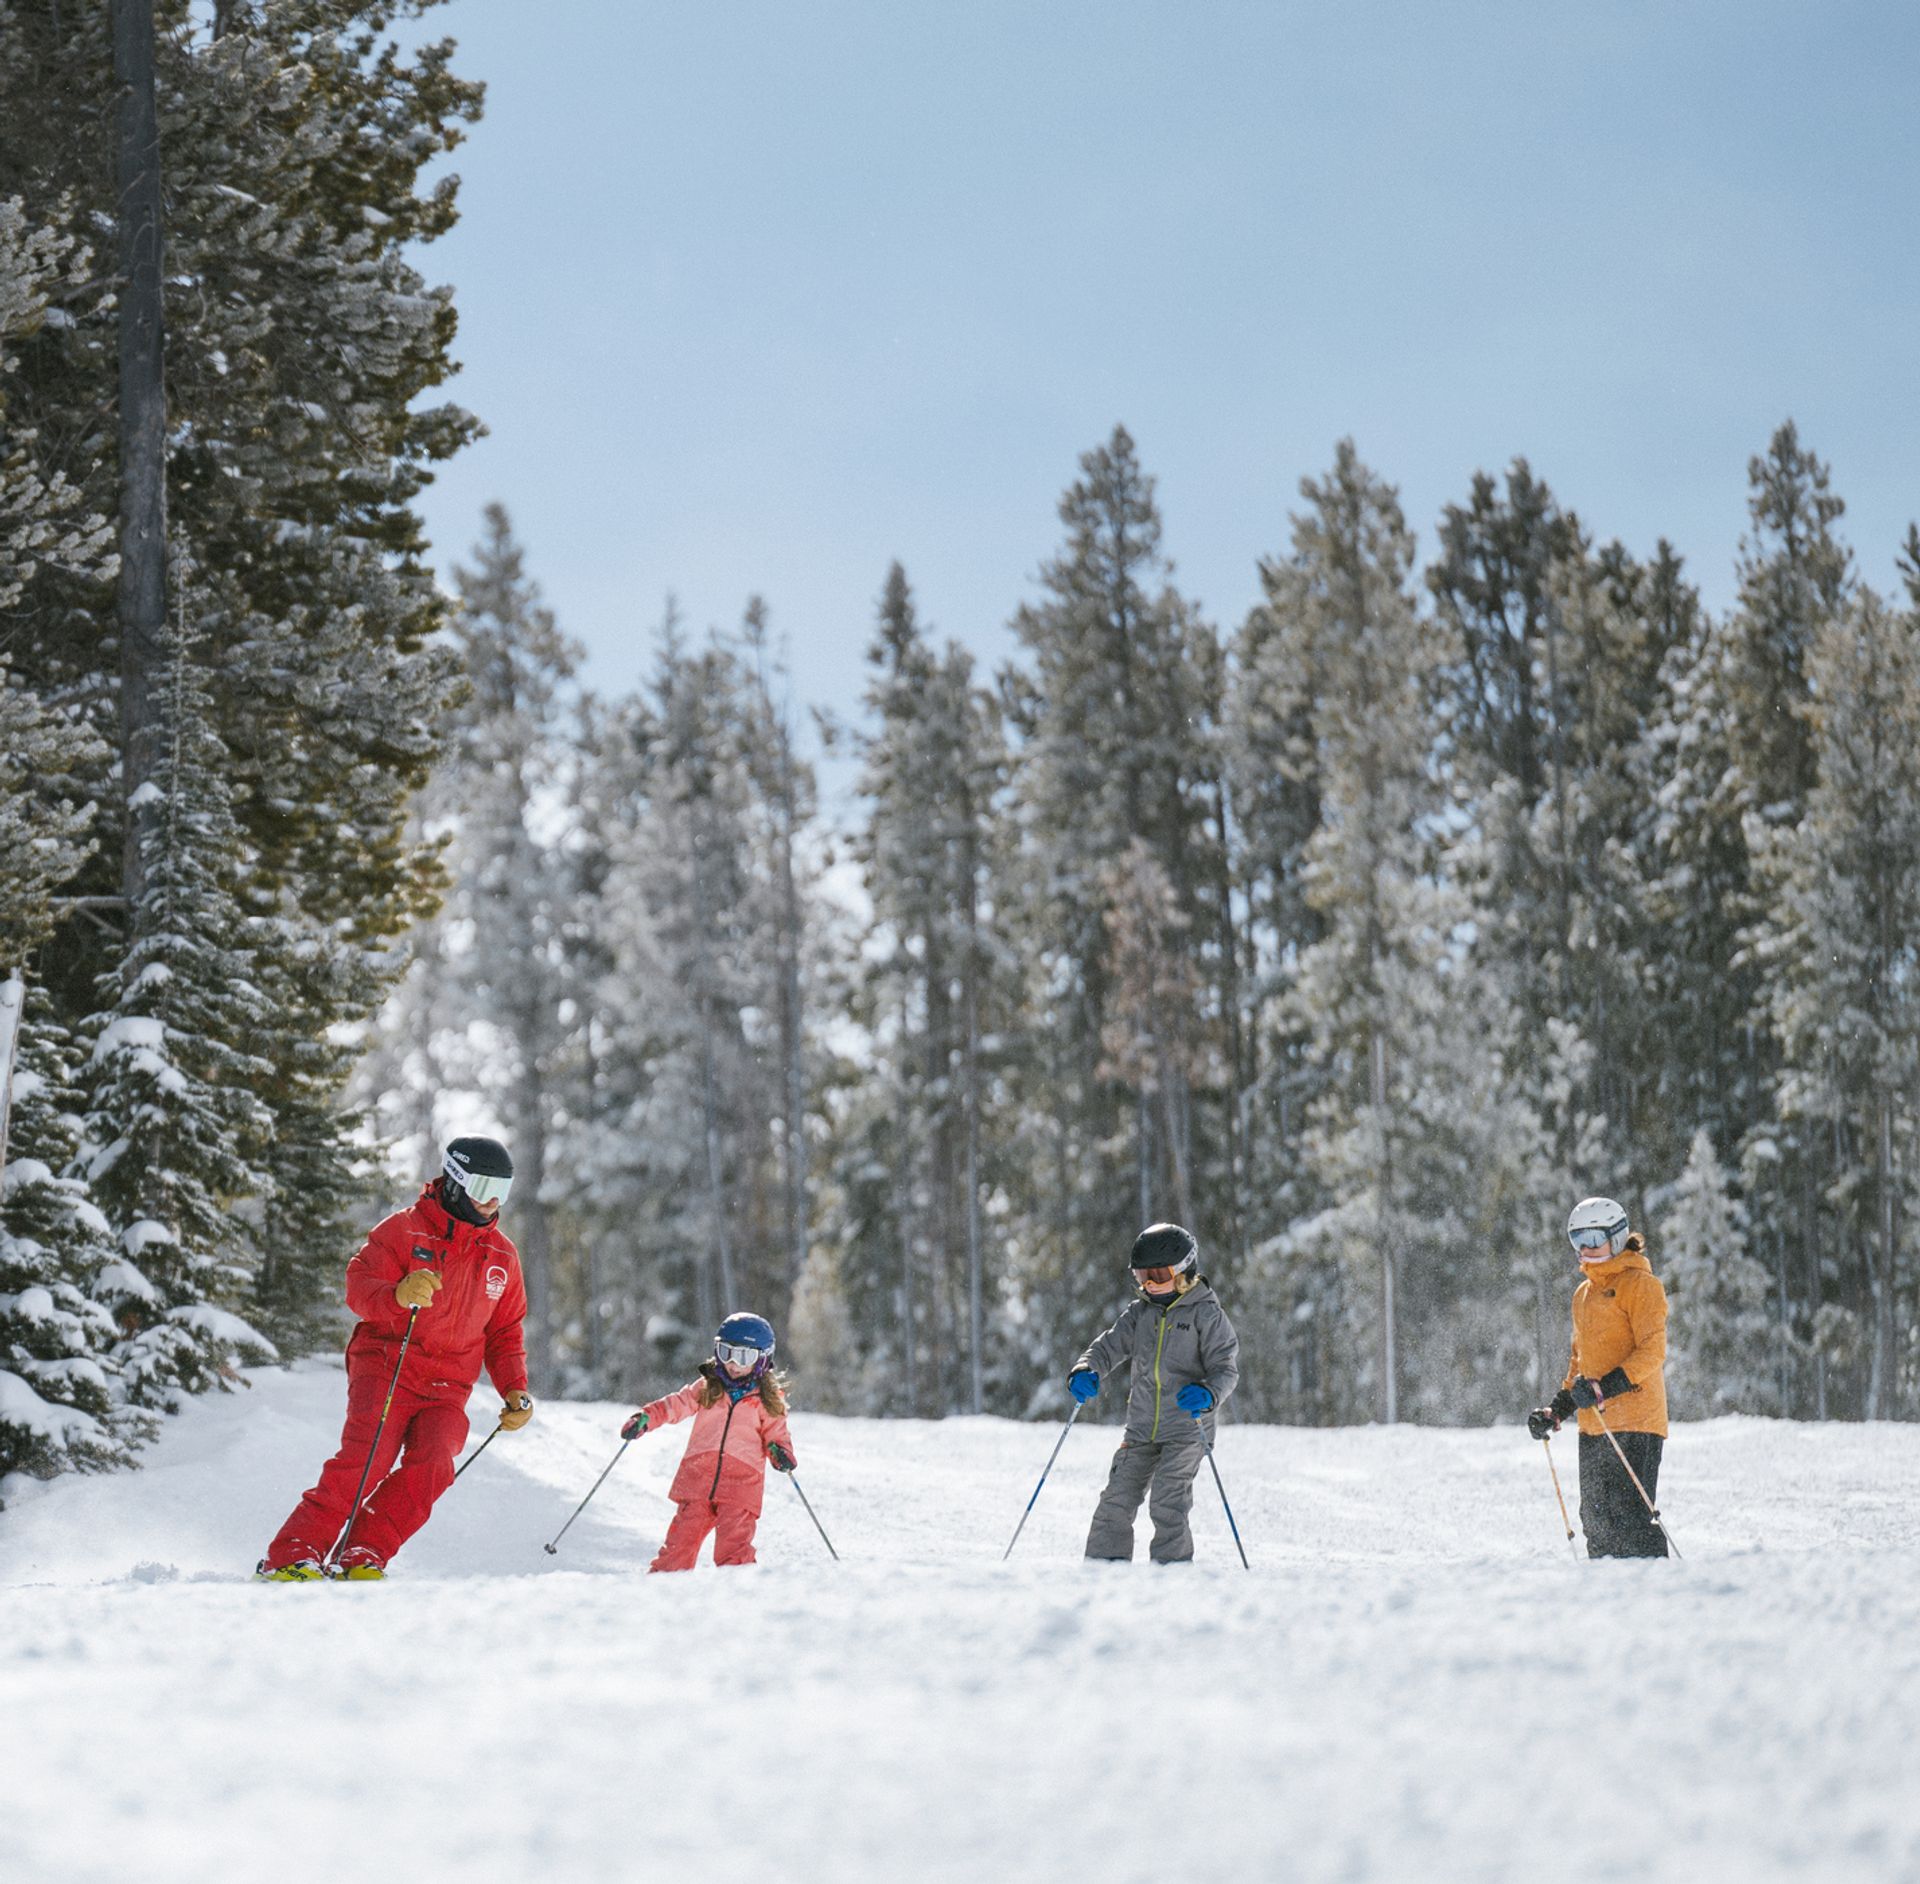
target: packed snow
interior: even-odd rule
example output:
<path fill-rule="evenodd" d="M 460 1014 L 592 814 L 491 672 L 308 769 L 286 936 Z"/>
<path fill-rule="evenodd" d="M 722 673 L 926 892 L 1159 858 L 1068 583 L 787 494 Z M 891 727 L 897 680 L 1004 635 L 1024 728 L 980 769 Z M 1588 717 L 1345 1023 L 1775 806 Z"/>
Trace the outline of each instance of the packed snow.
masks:
<path fill-rule="evenodd" d="M 1222 1428 L 1217 1456 L 1254 1568 L 1240 1568 L 1210 1476 L 1197 1482 L 1196 1566 L 1088 1566 L 1077 1553 L 1116 1433 L 1084 1422 L 1071 1433 L 1009 1566 L 999 1560 L 1058 1430 L 994 1419 L 885 1423 L 796 1415 L 802 1481 L 845 1561 L 832 1563 L 790 1487 L 770 1479 L 758 1568 L 646 1578 L 684 1431 L 637 1441 L 553 1557 L 542 1550 L 618 1447 L 619 1406 L 544 1404 L 528 1430 L 496 1440 L 381 1585 L 256 1586 L 251 1564 L 336 1437 L 344 1387 L 338 1366 L 307 1362 L 190 1408 L 133 1474 L 9 1485 L 0 1524 L 0 1876 L 41 1884 L 334 1877 L 548 1884 L 732 1874 L 828 1884 L 889 1880 L 1525 1880 L 1910 1879 L 1920 1875 L 1920 1576 L 1920 1428 L 1722 1420 L 1676 1429 L 1661 1492 L 1684 1562 L 1576 1563 L 1562 1534 L 1541 1449 L 1518 1430 Z M 498 1402 L 476 1395 L 476 1442 Z M 1571 1491 L 1573 1447 L 1554 1447 Z"/>

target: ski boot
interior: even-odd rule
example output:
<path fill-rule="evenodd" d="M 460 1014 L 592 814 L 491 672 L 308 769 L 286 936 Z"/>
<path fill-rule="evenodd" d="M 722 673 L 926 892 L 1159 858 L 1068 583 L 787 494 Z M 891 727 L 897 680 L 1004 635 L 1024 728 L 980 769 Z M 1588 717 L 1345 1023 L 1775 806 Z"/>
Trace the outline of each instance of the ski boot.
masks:
<path fill-rule="evenodd" d="M 334 1574 L 350 1581 L 385 1580 L 384 1562 L 369 1548 L 362 1546 L 352 1546 L 342 1554 Z"/>
<path fill-rule="evenodd" d="M 329 1572 L 317 1559 L 301 1559 L 276 1568 L 270 1568 L 264 1559 L 256 1566 L 255 1578 L 256 1582 L 307 1582 L 328 1580 Z"/>

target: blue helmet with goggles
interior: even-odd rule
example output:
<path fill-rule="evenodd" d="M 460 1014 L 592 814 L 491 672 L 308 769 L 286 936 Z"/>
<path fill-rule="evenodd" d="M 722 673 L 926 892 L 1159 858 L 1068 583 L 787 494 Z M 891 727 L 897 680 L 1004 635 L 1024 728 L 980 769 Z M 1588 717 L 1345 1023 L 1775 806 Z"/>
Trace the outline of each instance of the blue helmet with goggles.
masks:
<path fill-rule="evenodd" d="M 733 1313 L 723 1321 L 714 1339 L 715 1358 L 723 1370 L 736 1379 L 758 1379 L 771 1364 L 776 1344 L 775 1333 L 770 1323 L 762 1317 L 751 1313 Z"/>
<path fill-rule="evenodd" d="M 443 1156 L 443 1170 L 446 1178 L 461 1189 L 474 1204 L 481 1205 L 496 1201 L 504 1205 L 510 1192 L 513 1176 L 513 1162 L 505 1146 L 495 1139 L 477 1136 L 461 1136 L 446 1144 Z"/>

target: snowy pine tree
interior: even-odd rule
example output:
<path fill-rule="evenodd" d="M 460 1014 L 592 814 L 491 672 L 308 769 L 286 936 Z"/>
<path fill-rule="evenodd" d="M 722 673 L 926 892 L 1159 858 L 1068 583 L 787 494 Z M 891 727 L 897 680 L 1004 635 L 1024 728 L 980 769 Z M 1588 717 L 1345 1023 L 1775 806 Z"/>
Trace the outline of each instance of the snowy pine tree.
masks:
<path fill-rule="evenodd" d="M 1668 1372 L 1669 1404 L 1678 1418 L 1706 1417 L 1716 1413 L 1775 1411 L 1779 1405 L 1779 1378 L 1774 1356 L 1777 1322 L 1769 1303 L 1768 1270 L 1748 1253 L 1748 1223 L 1744 1207 L 1732 1192 L 1709 1133 L 1703 1128 L 1695 1134 L 1684 1171 L 1673 1185 L 1656 1190 L 1651 1197 L 1656 1259 L 1671 1300 Z"/>
<path fill-rule="evenodd" d="M 1468 946 L 1470 907 L 1439 871 L 1445 804 L 1435 769 L 1434 675 L 1450 650 L 1446 627 L 1421 619 L 1411 589 L 1413 545 L 1394 492 L 1369 471 L 1345 441 L 1327 478 L 1304 481 L 1291 558 L 1270 585 L 1271 631 L 1297 644 L 1287 669 L 1316 686 L 1308 711 L 1321 818 L 1302 859 L 1306 891 L 1325 929 L 1297 958 L 1289 992 L 1293 1024 L 1308 1042 L 1319 1083 L 1302 1139 L 1320 1207 L 1276 1243 L 1268 1259 L 1325 1266 L 1310 1312 L 1331 1317 L 1329 1410 L 1348 1416 L 1366 1409 L 1387 1420 L 1496 1404 L 1478 1397 L 1530 1360 L 1528 1249 L 1541 1247 L 1543 1132 L 1504 1074 L 1519 1047 L 1518 1016 Z"/>
<path fill-rule="evenodd" d="M 1920 1003 L 1914 997 L 1915 938 L 1920 935 L 1920 619 L 1863 590 L 1820 628 L 1807 654 L 1809 750 L 1814 781 L 1797 824 L 1754 819 L 1759 886 L 1768 912 L 1757 946 L 1782 1055 L 1777 1101 L 1783 1125 L 1821 1146 L 1826 1182 L 1820 1199 L 1823 1299 L 1833 1298 L 1871 1329 L 1863 1407 L 1867 1418 L 1899 1416 L 1915 1366 L 1914 1180 L 1920 1133 L 1910 1073 L 1920 1049 Z"/>
<path fill-rule="evenodd" d="M 1015 1128 L 1033 1163 L 1028 1185 L 1039 1214 L 1018 1233 L 1031 1333 L 1050 1360 L 1065 1357 L 1110 1310 L 1125 1277 L 1116 1270 L 1140 1225 L 1143 1166 L 1152 1217 L 1174 1212 L 1176 1152 L 1193 1168 L 1215 1162 L 1182 1062 L 1166 1069 L 1178 1086 L 1159 1107 L 1118 1079 L 1104 1043 L 1114 985 L 1109 890 L 1136 840 L 1145 845 L 1178 897 L 1196 970 L 1188 986 L 1212 991 L 1219 973 L 1222 872 L 1208 791 L 1218 778 L 1219 650 L 1213 634 L 1172 586 L 1153 486 L 1124 427 L 1088 454 L 1058 507 L 1067 538 L 1041 572 L 1042 599 L 1020 608 L 1012 625 L 1032 666 L 1010 668 L 1002 682 L 1013 742 L 1011 810 L 1020 838 L 1007 915 L 1029 974 L 1028 1006 L 1045 1019 L 1015 1075 L 1032 1125 Z M 1216 1231 L 1214 1188 L 1194 1185 L 1205 1213 L 1196 1228 L 1205 1244 Z M 1196 1012 L 1181 1028 L 1197 1036 L 1207 1017 Z"/>
<path fill-rule="evenodd" d="M 222 1379 L 234 1358 L 271 1358 L 272 1347 L 234 1312 L 245 1302 L 259 1259 L 261 1228 L 235 1207 L 247 1199 L 271 1200 L 271 1115 L 255 1091 L 272 1068 L 246 1045 L 265 1019 L 265 999 L 253 980 L 249 930 L 236 884 L 244 852 L 227 785 L 225 750 L 211 723 L 211 699 L 189 634 L 177 627 L 167 637 L 163 737 L 145 790 L 156 802 L 142 825 L 141 900 L 129 914 L 133 941 L 120 972 L 103 980 L 105 1003 L 86 1028 L 91 1066 L 84 1173 L 118 1240 L 122 1258 L 102 1285 L 128 1332 L 119 1352 L 132 1397 L 142 1405 L 171 1406 L 178 1391 L 198 1392 Z"/>

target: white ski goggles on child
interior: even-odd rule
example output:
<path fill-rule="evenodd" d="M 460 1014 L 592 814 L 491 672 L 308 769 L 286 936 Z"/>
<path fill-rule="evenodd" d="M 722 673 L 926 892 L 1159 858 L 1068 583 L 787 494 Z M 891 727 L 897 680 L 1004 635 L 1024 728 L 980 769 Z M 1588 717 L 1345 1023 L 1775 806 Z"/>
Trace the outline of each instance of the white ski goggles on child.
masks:
<path fill-rule="evenodd" d="M 738 1344 L 715 1339 L 715 1358 L 723 1365 L 735 1373 L 746 1373 L 766 1359 L 766 1351 L 749 1344 Z"/>

